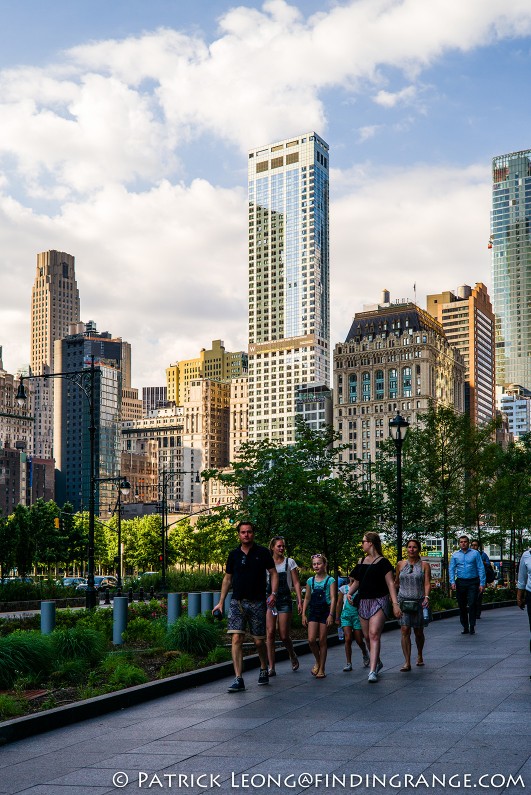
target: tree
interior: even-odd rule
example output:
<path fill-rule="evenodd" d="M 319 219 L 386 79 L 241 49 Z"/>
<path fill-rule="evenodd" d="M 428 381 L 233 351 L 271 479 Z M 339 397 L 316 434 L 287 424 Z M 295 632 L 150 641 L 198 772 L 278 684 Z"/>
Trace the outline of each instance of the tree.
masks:
<path fill-rule="evenodd" d="M 16 543 L 16 539 L 11 526 L 6 518 L 0 516 L 0 579 L 7 576 L 11 568 L 15 565 Z"/>
<path fill-rule="evenodd" d="M 66 540 L 63 534 L 59 517 L 59 511 L 55 502 L 38 498 L 31 506 L 29 510 L 29 526 L 30 532 L 35 541 L 35 551 L 34 556 L 35 562 L 46 566 L 48 576 L 51 576 L 51 567 L 59 561 L 65 560 L 66 554 Z"/>
<path fill-rule="evenodd" d="M 220 509 L 219 515 L 225 518 L 248 518 L 256 524 L 260 541 L 265 544 L 273 534 L 284 535 L 290 553 L 303 558 L 317 552 L 325 553 L 335 568 L 346 565 L 352 560 L 353 552 L 363 533 L 375 526 L 376 508 L 371 494 L 358 476 L 358 466 L 341 461 L 341 454 L 349 445 L 334 445 L 339 438 L 330 428 L 323 431 L 313 431 L 304 423 L 298 423 L 296 442 L 288 447 L 269 440 L 245 443 L 240 450 L 239 460 L 233 463 L 231 473 L 214 470 L 203 472 L 204 479 L 215 478 L 224 481 L 238 496 L 232 509 Z"/>
<path fill-rule="evenodd" d="M 15 540 L 15 565 L 19 576 L 24 577 L 31 569 L 32 564 L 35 559 L 35 540 L 32 536 L 30 531 L 29 510 L 25 505 L 18 504 L 8 519 L 9 530 L 12 534 Z"/>
<path fill-rule="evenodd" d="M 126 566 L 132 566 L 140 571 L 153 570 L 158 567 L 159 556 L 162 552 L 161 537 L 161 515 L 147 515 L 122 522 L 122 537 L 124 544 L 124 561 Z"/>

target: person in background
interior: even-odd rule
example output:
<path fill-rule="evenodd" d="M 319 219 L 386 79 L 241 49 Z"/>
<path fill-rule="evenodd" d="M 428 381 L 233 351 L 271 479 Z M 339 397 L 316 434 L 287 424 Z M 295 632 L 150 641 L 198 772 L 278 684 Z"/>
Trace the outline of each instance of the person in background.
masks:
<path fill-rule="evenodd" d="M 266 624 L 267 630 L 267 647 L 269 667 L 268 671 L 269 677 L 276 676 L 275 663 L 275 639 L 277 624 L 280 638 L 288 652 L 293 671 L 299 670 L 299 662 L 289 633 L 293 606 L 291 592 L 293 588 L 296 592 L 298 613 L 302 614 L 302 594 L 297 564 L 293 559 L 285 556 L 286 547 L 284 538 L 280 536 L 275 536 L 270 540 L 269 549 L 273 557 L 278 577 L 278 592 L 274 608 L 267 610 Z M 269 576 L 266 591 L 268 597 L 271 592 L 271 582 Z"/>
<path fill-rule="evenodd" d="M 449 565 L 449 578 L 451 590 L 456 591 L 457 600 L 460 611 L 460 620 L 463 627 L 462 634 L 475 634 L 476 614 L 476 606 L 478 594 L 483 592 L 486 582 L 485 566 L 478 551 L 470 549 L 469 536 L 463 535 L 459 537 L 460 549 L 453 553 Z"/>
<path fill-rule="evenodd" d="M 341 587 L 348 583 L 349 580 L 348 577 L 344 577 L 338 569 L 337 576 L 337 584 L 338 600 L 339 596 Z M 338 640 L 342 643 L 345 639 L 344 629 L 341 623 L 338 629 Z M 336 621 L 337 624 L 337 618 Z"/>
<path fill-rule="evenodd" d="M 413 627 L 417 651 L 416 666 L 424 666 L 423 651 L 425 640 L 424 632 L 423 609 L 429 606 L 429 602 L 431 587 L 431 569 L 430 564 L 420 559 L 421 545 L 417 539 L 412 538 L 406 542 L 407 559 L 398 562 L 396 572 L 395 583 L 398 589 L 398 599 L 402 614 L 400 619 L 401 631 L 401 643 L 404 656 L 404 665 L 400 668 L 401 673 L 411 671 L 411 631 Z M 410 606 L 416 609 L 404 609 Z"/>
<path fill-rule="evenodd" d="M 364 641 L 359 617 L 357 608 L 348 601 L 347 596 L 349 591 L 349 587 L 353 579 L 353 571 L 348 579 L 346 584 L 341 585 L 338 590 L 338 598 L 336 610 L 336 623 L 340 623 L 344 633 L 346 664 L 342 671 L 347 672 L 352 672 L 352 641 L 355 640 L 362 653 L 364 666 L 367 668 L 370 662 L 370 657 Z"/>
<path fill-rule="evenodd" d="M 486 577 L 487 575 L 487 566 L 492 568 L 491 562 L 489 558 L 482 548 L 481 550 L 477 540 L 473 540 L 469 543 L 472 549 L 479 552 L 486 570 Z M 481 619 L 483 592 L 479 592 L 478 595 L 476 605 L 476 618 L 477 620 Z"/>
<path fill-rule="evenodd" d="M 308 641 L 315 658 L 315 664 L 311 670 L 311 674 L 318 679 L 326 678 L 325 668 L 327 653 L 327 639 L 328 629 L 334 622 L 337 593 L 337 586 L 335 580 L 327 574 L 327 560 L 325 556 L 319 553 L 312 556 L 313 577 L 308 578 L 303 608 L 302 619 L 303 626 L 308 626 Z M 307 616 L 308 606 L 310 611 Z"/>
<path fill-rule="evenodd" d="M 230 603 L 227 632 L 232 635 L 232 656 L 235 678 L 228 691 L 232 693 L 246 691 L 243 676 L 243 642 L 247 627 L 252 636 L 260 659 L 259 685 L 269 685 L 266 643 L 266 607 L 274 606 L 278 588 L 278 576 L 272 556 L 268 549 L 254 543 L 255 529 L 250 521 L 241 521 L 237 528 L 240 545 L 229 553 L 226 565 L 226 572 L 222 582 L 220 599 L 211 612 L 223 611 L 225 599 L 232 585 L 233 593 Z M 266 603 L 266 575 L 268 571 L 271 583 L 271 593 Z"/>
<path fill-rule="evenodd" d="M 530 653 L 531 651 L 531 549 L 524 551 L 519 564 L 517 586 L 517 605 L 523 611 L 527 606 L 527 612 L 529 621 L 530 633 Z"/>
<path fill-rule="evenodd" d="M 387 617 L 393 613 L 397 619 L 401 617 L 394 580 L 392 564 L 383 556 L 380 536 L 376 532 L 368 531 L 363 535 L 362 544 L 364 555 L 353 571 L 353 581 L 349 587 L 348 599 L 351 604 L 353 595 L 359 589 L 359 602 L 358 611 L 365 640 L 369 648 L 370 659 L 368 683 L 378 683 L 378 675 L 383 666 L 380 656 L 381 635 Z"/>

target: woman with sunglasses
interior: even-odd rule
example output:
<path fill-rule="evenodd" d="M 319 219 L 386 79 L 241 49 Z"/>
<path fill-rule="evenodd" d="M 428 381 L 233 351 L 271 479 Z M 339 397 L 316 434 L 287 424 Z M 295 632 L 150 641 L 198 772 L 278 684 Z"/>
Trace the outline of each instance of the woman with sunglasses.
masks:
<path fill-rule="evenodd" d="M 312 558 L 313 577 L 308 577 L 302 615 L 303 626 L 308 626 L 308 642 L 316 661 L 310 673 L 317 679 L 322 679 L 326 678 L 325 667 L 327 655 L 327 641 L 328 629 L 334 624 L 336 597 L 337 599 L 337 585 L 334 579 L 327 574 L 327 558 L 321 554 L 314 554 Z M 309 615 L 306 614 L 309 606 Z"/>
<path fill-rule="evenodd" d="M 381 636 L 386 619 L 392 613 L 399 619 L 401 614 L 397 598 L 392 565 L 383 555 L 380 537 L 376 532 L 368 531 L 363 535 L 362 544 L 364 554 L 352 572 L 354 579 L 349 588 L 348 599 L 352 604 L 352 597 L 357 589 L 359 600 L 358 611 L 365 640 L 369 648 L 370 659 L 368 680 L 369 684 L 378 682 L 378 674 L 383 666 L 380 656 Z"/>
<path fill-rule="evenodd" d="M 296 591 L 298 612 L 302 614 L 302 595 L 297 563 L 293 559 L 285 556 L 286 547 L 284 538 L 280 536 L 275 536 L 270 541 L 269 548 L 273 557 L 278 575 L 278 591 L 274 609 L 268 609 L 266 619 L 267 637 L 266 641 L 269 665 L 269 677 L 276 676 L 275 663 L 275 639 L 277 624 L 281 641 L 288 652 L 293 671 L 297 671 L 299 667 L 299 661 L 295 652 L 289 632 L 291 623 L 292 607 L 292 589 Z M 268 596 L 270 591 L 269 578 L 268 580 Z"/>
<path fill-rule="evenodd" d="M 417 666 L 424 666 L 423 649 L 425 643 L 423 613 L 423 608 L 428 607 L 431 587 L 431 569 L 430 564 L 420 559 L 421 545 L 417 539 L 411 538 L 406 542 L 407 559 L 401 561 L 397 564 L 395 583 L 399 590 L 398 599 L 402 614 L 400 619 L 401 629 L 401 643 L 404 656 L 404 665 L 400 668 L 401 672 L 411 672 L 411 628 L 413 628 L 417 650 Z"/>

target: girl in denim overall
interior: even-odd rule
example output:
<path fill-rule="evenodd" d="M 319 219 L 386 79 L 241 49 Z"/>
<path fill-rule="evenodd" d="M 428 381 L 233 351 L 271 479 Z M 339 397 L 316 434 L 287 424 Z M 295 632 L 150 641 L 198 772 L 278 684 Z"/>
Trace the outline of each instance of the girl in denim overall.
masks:
<path fill-rule="evenodd" d="M 315 575 L 307 580 L 302 619 L 303 626 L 308 626 L 308 642 L 316 661 L 311 671 L 312 675 L 319 680 L 326 677 L 325 668 L 327 653 L 327 634 L 334 621 L 337 592 L 337 585 L 334 579 L 327 574 L 327 558 L 321 554 L 312 555 L 312 567 Z M 308 606 L 310 611 L 307 616 Z"/>

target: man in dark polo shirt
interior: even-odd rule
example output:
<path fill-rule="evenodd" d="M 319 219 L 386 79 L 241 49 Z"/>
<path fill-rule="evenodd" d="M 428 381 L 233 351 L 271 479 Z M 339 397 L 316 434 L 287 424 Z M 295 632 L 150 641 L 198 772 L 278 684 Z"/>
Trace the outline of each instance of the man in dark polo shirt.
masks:
<path fill-rule="evenodd" d="M 232 635 L 232 657 L 235 674 L 235 679 L 227 692 L 240 692 L 246 690 L 242 675 L 243 667 L 243 642 L 247 626 L 254 640 L 260 660 L 261 667 L 258 681 L 259 685 L 269 685 L 267 651 L 265 642 L 266 634 L 266 607 L 274 607 L 278 588 L 278 576 L 272 556 L 268 549 L 254 543 L 255 528 L 249 521 L 241 521 L 237 528 L 240 542 L 240 546 L 230 552 L 227 560 L 225 576 L 222 583 L 220 601 L 213 609 L 222 611 L 225 599 L 232 585 L 233 594 L 231 599 L 228 620 L 228 633 Z M 266 572 L 269 572 L 271 580 L 271 596 L 266 600 Z"/>

